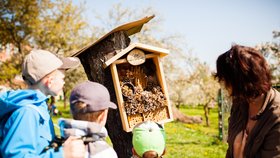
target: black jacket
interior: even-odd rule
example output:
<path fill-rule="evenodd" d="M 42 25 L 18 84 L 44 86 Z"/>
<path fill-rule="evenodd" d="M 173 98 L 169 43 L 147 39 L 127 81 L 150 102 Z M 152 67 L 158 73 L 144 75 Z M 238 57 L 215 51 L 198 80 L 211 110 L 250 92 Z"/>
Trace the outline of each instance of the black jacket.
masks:
<path fill-rule="evenodd" d="M 264 104 L 259 112 L 256 117 L 257 121 L 249 136 L 248 136 L 246 144 L 244 150 L 244 157 L 249 158 L 280 158 L 280 94 L 276 89 L 272 89 L 267 93 Z M 228 141 L 229 149 L 228 147 L 226 158 L 233 158 L 233 146 L 234 140 L 238 133 L 244 130 L 244 121 L 241 120 L 240 123 L 235 123 L 233 122 L 240 119 L 240 115 L 245 114 L 240 111 L 241 106 L 235 105 L 233 104 L 231 112 L 231 115 L 229 119 L 229 130 Z"/>

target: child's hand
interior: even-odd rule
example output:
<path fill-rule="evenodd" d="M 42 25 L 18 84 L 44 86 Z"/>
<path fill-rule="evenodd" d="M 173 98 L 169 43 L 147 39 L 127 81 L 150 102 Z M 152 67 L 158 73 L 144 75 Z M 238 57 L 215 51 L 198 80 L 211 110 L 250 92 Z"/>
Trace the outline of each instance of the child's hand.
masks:
<path fill-rule="evenodd" d="M 85 152 L 86 152 L 84 143 L 80 138 L 76 137 L 70 136 L 65 142 L 63 146 L 64 153 L 64 157 L 67 158 L 84 158 L 85 156 Z"/>

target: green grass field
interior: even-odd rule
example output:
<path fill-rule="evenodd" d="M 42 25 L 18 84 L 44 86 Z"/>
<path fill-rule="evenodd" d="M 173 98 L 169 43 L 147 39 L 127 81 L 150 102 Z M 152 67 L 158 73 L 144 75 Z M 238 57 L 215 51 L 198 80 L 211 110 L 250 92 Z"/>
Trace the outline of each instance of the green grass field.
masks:
<path fill-rule="evenodd" d="M 179 109 L 184 113 L 191 116 L 194 115 L 199 115 L 203 117 L 204 122 L 201 124 L 186 124 L 176 121 L 171 122 L 165 124 L 165 128 L 167 137 L 167 150 L 165 158 L 221 158 L 225 157 L 227 147 L 227 143 L 221 142 L 218 138 L 218 112 L 215 108 L 210 111 L 210 127 L 206 127 L 205 124 L 204 112 L 202 108 L 185 108 L 187 107 Z M 62 116 L 54 116 L 53 119 L 55 124 L 57 124 L 57 119 L 60 117 L 71 118 L 69 111 L 69 107 L 63 109 L 62 103 L 58 101 L 58 107 L 62 113 Z M 59 133 L 58 127 L 56 128 L 57 135 Z M 111 141 L 108 139 L 109 143 Z"/>
<path fill-rule="evenodd" d="M 219 141 L 218 136 L 218 116 L 217 109 L 212 109 L 210 113 L 210 127 L 206 127 L 204 122 L 201 124 L 186 124 L 179 122 L 173 121 L 175 122 L 167 123 L 165 127 L 167 135 L 167 153 L 165 157 L 168 158 L 221 158 L 225 157 L 226 150 L 227 148 L 227 144 Z M 190 115 L 199 115 L 204 117 L 204 113 L 203 109 L 199 108 L 184 108 L 180 110 L 185 114 Z"/>

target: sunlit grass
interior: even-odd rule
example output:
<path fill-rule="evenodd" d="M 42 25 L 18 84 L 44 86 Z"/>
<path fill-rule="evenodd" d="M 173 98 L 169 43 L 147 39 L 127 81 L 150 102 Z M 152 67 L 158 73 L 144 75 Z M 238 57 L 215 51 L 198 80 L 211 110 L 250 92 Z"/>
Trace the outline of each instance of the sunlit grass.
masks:
<path fill-rule="evenodd" d="M 205 124 L 204 112 L 202 108 L 182 108 L 181 111 L 186 114 L 190 116 L 197 115 L 203 116 L 204 123 L 200 124 L 186 124 L 176 121 L 166 124 L 165 127 L 167 135 L 167 153 L 165 157 L 170 158 L 199 158 L 203 157 L 212 158 L 219 158 L 225 157 L 226 150 L 227 148 L 227 144 L 222 142 L 218 139 L 218 113 L 217 109 L 212 109 L 210 112 L 210 127 L 206 127 Z"/>

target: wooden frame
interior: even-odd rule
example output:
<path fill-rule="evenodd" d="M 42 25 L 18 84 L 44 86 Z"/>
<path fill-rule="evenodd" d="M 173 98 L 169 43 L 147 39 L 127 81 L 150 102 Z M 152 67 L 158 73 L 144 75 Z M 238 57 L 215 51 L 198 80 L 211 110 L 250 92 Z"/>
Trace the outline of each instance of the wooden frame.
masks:
<path fill-rule="evenodd" d="M 128 132 L 132 131 L 133 127 L 139 122 L 150 120 L 157 122 L 161 124 L 172 121 L 173 119 L 172 111 L 171 107 L 168 93 L 162 65 L 160 61 L 160 55 L 156 54 L 147 54 L 145 59 L 151 59 L 155 65 L 156 67 L 156 75 L 158 79 L 160 87 L 161 87 L 164 94 L 166 98 L 167 104 L 167 106 L 156 111 L 147 113 L 145 114 L 137 114 L 128 116 L 125 109 L 124 104 L 124 100 L 121 89 L 117 66 L 119 64 L 124 64 L 128 63 L 126 59 L 121 59 L 113 61 L 115 62 L 110 62 L 110 67 L 116 95 L 119 110 L 123 127 L 124 131 Z M 156 118 L 157 115 L 161 115 L 164 119 L 160 118 Z"/>

